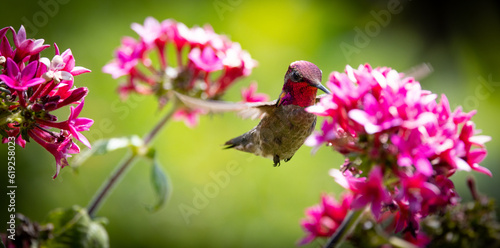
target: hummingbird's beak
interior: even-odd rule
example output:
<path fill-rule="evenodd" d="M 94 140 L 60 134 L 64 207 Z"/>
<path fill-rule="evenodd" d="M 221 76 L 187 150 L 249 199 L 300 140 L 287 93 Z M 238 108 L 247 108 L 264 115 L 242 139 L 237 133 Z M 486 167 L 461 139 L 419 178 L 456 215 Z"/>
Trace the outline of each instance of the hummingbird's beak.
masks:
<path fill-rule="evenodd" d="M 331 94 L 331 92 L 324 86 L 319 82 L 313 86 L 319 89 L 328 94 Z"/>

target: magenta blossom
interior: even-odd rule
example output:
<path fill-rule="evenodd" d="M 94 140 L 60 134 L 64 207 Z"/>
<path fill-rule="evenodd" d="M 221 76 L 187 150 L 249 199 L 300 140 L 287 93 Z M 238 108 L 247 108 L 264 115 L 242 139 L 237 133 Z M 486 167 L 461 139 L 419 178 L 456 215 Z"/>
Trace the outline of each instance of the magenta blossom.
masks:
<path fill-rule="evenodd" d="M 188 56 L 188 57 L 193 63 L 195 70 L 203 71 L 208 73 L 219 70 L 223 68 L 222 60 L 218 57 L 213 48 L 207 46 L 201 50 L 200 48 L 196 48 L 192 49 Z"/>
<path fill-rule="evenodd" d="M 447 99 L 443 94 L 440 103 L 436 101 L 436 95 L 422 89 L 419 83 L 412 78 L 406 77 L 389 68 L 377 68 L 373 69 L 368 65 L 363 65 L 356 70 L 347 65 L 345 73 L 333 72 L 327 84 L 333 94 L 322 98 L 319 104 L 308 108 L 309 112 L 331 118 L 328 125 L 329 129 L 315 134 L 308 143 L 315 146 L 319 146 L 323 143 L 333 144 L 335 149 L 343 153 L 366 154 L 374 159 L 392 161 L 393 157 L 398 161 L 398 165 L 404 167 L 412 166 L 421 173 L 427 176 L 432 176 L 435 165 L 446 163 L 450 172 L 473 169 L 489 175 L 489 171 L 479 165 L 487 151 L 481 147 L 488 140 L 485 136 L 471 137 L 472 141 L 476 140 L 480 142 L 469 142 L 470 132 L 460 134 L 459 130 L 469 128 L 467 123 L 474 113 L 463 113 L 460 108 L 451 113 Z M 346 136 L 356 140 L 368 138 L 372 143 L 366 145 L 357 141 L 355 147 L 343 145 Z M 471 146 L 478 146 L 482 149 L 471 150 Z M 340 132 L 344 135 L 334 135 Z M 388 153 L 385 147 L 389 147 Z"/>
<path fill-rule="evenodd" d="M 147 17 L 143 25 L 135 23 L 131 27 L 139 36 L 139 41 L 129 37 L 122 39 L 122 46 L 115 51 L 115 58 L 109 63 L 103 67 L 103 72 L 111 74 L 113 78 L 127 77 L 119 87 L 120 97 L 125 98 L 129 93 L 153 94 L 158 97 L 160 107 L 164 106 L 172 97 L 172 91 L 177 91 L 192 96 L 207 100 L 220 99 L 228 87 L 241 78 L 248 76 L 257 64 L 246 51 L 242 50 L 239 44 L 230 40 L 226 36 L 215 33 L 210 25 L 189 28 L 183 24 L 170 19 L 161 22 L 151 17 Z M 175 119 L 185 119 L 187 125 L 195 125 L 198 115 L 203 114 L 198 110 L 181 110 Z M 167 51 L 175 51 L 176 62 L 168 60 Z M 159 58 L 159 65 L 155 65 L 156 58 Z M 173 46 L 173 50 L 167 46 Z M 151 55 L 155 59 L 150 59 Z"/>
<path fill-rule="evenodd" d="M 343 221 L 348 211 L 349 211 L 352 200 L 352 194 L 347 193 L 340 196 L 340 202 L 337 202 L 334 197 L 324 194 L 321 197 L 321 204 L 307 208 L 305 212 L 306 218 L 301 221 L 301 226 L 308 235 L 298 242 L 298 245 L 303 245 L 311 242 L 318 237 L 329 237 L 334 233 Z"/>
<path fill-rule="evenodd" d="M 43 45 L 43 39 L 35 40 L 26 38 L 25 27 L 21 27 L 17 35 L 13 28 L 5 28 L 0 31 L 1 40 L 0 49 L 0 63 L 3 67 L 0 76 L 2 91 L 2 106 L 0 112 L 3 117 L 0 123 L 4 131 L 3 142 L 7 141 L 9 137 L 16 137 L 16 143 L 22 147 L 32 138 L 54 156 L 56 161 L 56 171 L 54 178 L 59 174 L 60 169 L 68 165 L 67 157 L 79 152 L 79 148 L 73 141 L 73 137 L 89 147 L 91 143 L 79 132 L 88 130 L 93 123 L 91 119 L 78 117 L 82 109 L 85 96 L 89 93 L 87 88 L 83 87 L 78 88 L 74 87 L 74 77 L 83 73 L 90 72 L 90 70 L 75 65 L 75 60 L 70 49 L 60 54 L 58 47 L 54 44 L 56 55 L 50 60 L 46 58 L 40 58 L 40 52 L 50 45 Z M 78 107 L 70 106 L 70 115 L 68 120 L 57 122 L 57 117 L 51 112 L 76 103 Z M 5 35 L 6 30 L 12 30 L 15 47 L 12 49 Z"/>
<path fill-rule="evenodd" d="M 204 114 L 204 110 L 198 109 L 180 109 L 176 111 L 176 112 L 173 116 L 174 121 L 175 120 L 183 120 L 187 127 L 193 128 L 198 125 L 199 121 L 199 115 Z"/>
<path fill-rule="evenodd" d="M 76 108 L 72 106 L 70 108 L 70 114 L 68 120 L 59 123 L 41 120 L 39 122 L 44 125 L 53 127 L 69 131 L 72 135 L 74 137 L 85 145 L 90 148 L 90 143 L 85 136 L 84 136 L 79 132 L 84 131 L 88 131 L 90 127 L 93 123 L 93 120 L 86 118 L 78 118 L 84 104 L 83 99 L 80 104 Z"/>
<path fill-rule="evenodd" d="M 35 77 L 36 69 L 38 62 L 34 61 L 29 64 L 21 71 L 15 62 L 11 58 L 7 58 L 7 61 L 5 67 L 5 74 L 0 75 L 0 79 L 9 87 L 13 89 L 23 91 L 28 89 L 28 88 L 45 82 L 45 79 Z"/>
<path fill-rule="evenodd" d="M 257 87 L 258 87 L 256 82 L 252 82 L 249 86 L 248 88 L 244 89 L 241 90 L 241 94 L 242 96 L 243 102 L 264 102 L 269 101 L 269 97 L 265 94 L 261 93 L 257 93 Z"/>
<path fill-rule="evenodd" d="M 356 178 L 349 172 L 343 173 L 338 170 L 332 169 L 330 173 L 340 185 L 352 192 L 353 200 L 350 207 L 353 209 L 361 209 L 370 203 L 372 213 L 377 220 L 381 213 L 382 206 L 390 202 L 391 200 L 390 194 L 384 186 L 382 170 L 379 166 L 375 166 L 369 174 L 368 178 Z"/>
<path fill-rule="evenodd" d="M 455 205 L 459 199 L 453 183 L 449 178 L 458 170 L 468 171 L 474 170 L 492 177 L 491 171 L 480 165 L 487 154 L 485 143 L 492 138 L 485 136 L 477 135 L 472 118 L 477 111 L 466 113 L 459 107 L 452 111 L 446 95 L 438 96 L 422 89 L 419 82 L 392 69 L 385 67 L 373 69 L 370 65 L 361 65 L 357 70 L 347 65 L 344 73 L 332 72 L 327 83 L 333 94 L 321 98 L 318 104 L 307 108 L 310 113 L 325 117 L 320 131 L 313 134 L 306 140 L 305 144 L 313 147 L 314 152 L 324 143 L 347 157 L 342 170 L 331 169 L 330 173 L 340 185 L 349 190 L 353 198 L 350 208 L 355 211 L 370 204 L 372 216 L 379 222 L 387 218 L 378 218 L 389 215 L 395 232 L 409 232 L 417 238 L 421 219 L 445 211 L 447 206 Z M 423 239 L 414 241 L 419 245 L 427 242 Z"/>

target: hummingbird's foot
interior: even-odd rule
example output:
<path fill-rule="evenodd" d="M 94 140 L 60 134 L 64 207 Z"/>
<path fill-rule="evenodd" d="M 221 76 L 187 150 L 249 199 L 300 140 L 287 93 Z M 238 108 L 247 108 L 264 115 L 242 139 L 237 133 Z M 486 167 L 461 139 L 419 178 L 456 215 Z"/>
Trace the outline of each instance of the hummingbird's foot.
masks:
<path fill-rule="evenodd" d="M 280 166 L 280 159 L 278 155 L 274 155 L 273 159 L 274 165 L 273 165 L 274 167 L 279 166 Z"/>
<path fill-rule="evenodd" d="M 283 160 L 285 161 L 286 162 L 290 161 L 292 157 L 288 158 Z"/>

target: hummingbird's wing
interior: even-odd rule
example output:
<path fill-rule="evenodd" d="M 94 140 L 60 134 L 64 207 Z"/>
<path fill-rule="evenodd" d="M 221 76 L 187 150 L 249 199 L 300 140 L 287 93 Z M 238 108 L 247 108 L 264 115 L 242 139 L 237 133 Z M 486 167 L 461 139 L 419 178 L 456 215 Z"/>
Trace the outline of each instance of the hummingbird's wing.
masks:
<path fill-rule="evenodd" d="M 198 109 L 202 109 L 212 113 L 237 112 L 240 117 L 245 118 L 252 118 L 250 119 L 262 118 L 266 114 L 274 110 L 276 106 L 276 100 L 268 102 L 244 103 L 239 103 L 223 101 L 209 100 L 204 100 L 196 98 L 191 97 L 180 93 L 175 91 L 175 96 L 185 105 L 190 108 Z"/>
<path fill-rule="evenodd" d="M 245 103 L 239 103 L 223 101 L 209 100 L 203 100 L 185 95 L 178 92 L 174 92 L 176 97 L 186 106 L 195 109 L 202 109 L 212 113 L 237 112 L 240 117 L 245 118 L 252 118 L 250 119 L 263 118 L 268 113 L 272 112 L 276 107 L 277 100 L 267 102 Z M 413 77 L 417 80 L 424 78 L 432 72 L 432 66 L 428 63 L 422 63 L 404 72 L 405 77 Z M 324 94 L 316 96 L 316 104 L 323 97 L 328 94 Z"/>

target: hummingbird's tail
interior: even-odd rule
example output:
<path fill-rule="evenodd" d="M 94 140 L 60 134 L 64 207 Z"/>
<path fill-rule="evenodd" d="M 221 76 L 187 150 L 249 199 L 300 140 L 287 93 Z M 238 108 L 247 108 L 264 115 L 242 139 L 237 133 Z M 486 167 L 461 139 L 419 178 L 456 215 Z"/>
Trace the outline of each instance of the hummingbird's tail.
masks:
<path fill-rule="evenodd" d="M 248 132 L 243 134 L 244 135 L 239 136 L 228 141 L 224 144 L 224 149 L 228 149 L 233 148 L 242 151 L 247 152 L 254 153 L 256 149 L 256 144 L 254 136 L 255 136 L 255 130 L 253 129 Z"/>

